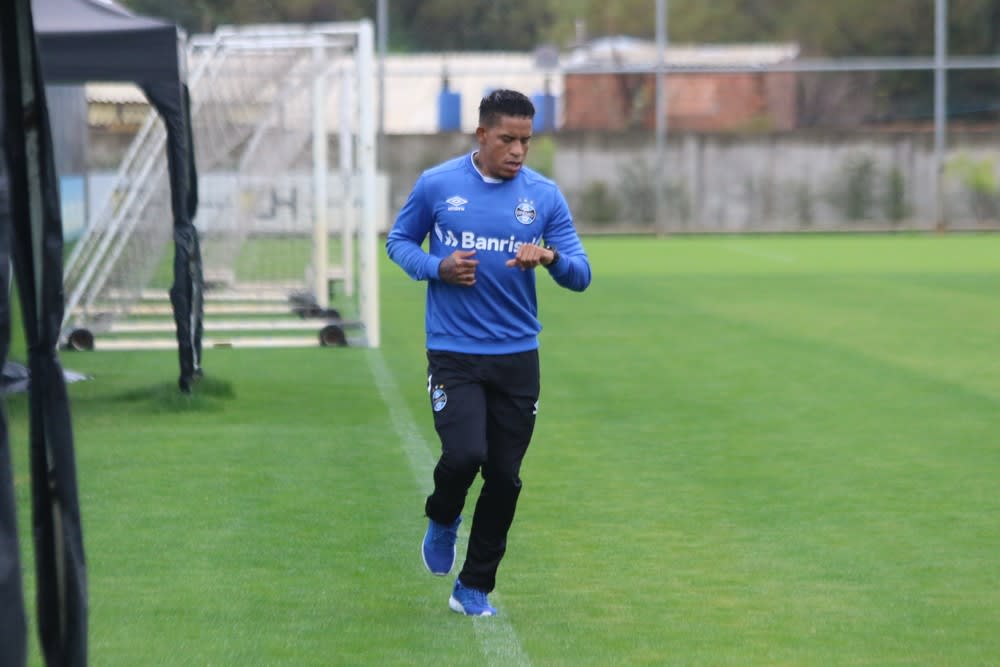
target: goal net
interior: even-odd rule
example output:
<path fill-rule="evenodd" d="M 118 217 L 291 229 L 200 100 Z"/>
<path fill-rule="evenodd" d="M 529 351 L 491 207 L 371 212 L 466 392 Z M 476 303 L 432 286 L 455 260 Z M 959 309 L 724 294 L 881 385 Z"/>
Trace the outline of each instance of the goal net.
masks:
<path fill-rule="evenodd" d="M 375 168 L 372 24 L 365 22 L 307 26 L 254 26 L 220 29 L 212 35 L 191 38 L 188 53 L 192 129 L 199 176 L 199 208 L 195 221 L 201 241 L 204 281 L 204 346 L 379 345 L 376 227 L 379 180 Z M 91 223 L 66 264 L 67 330 L 91 330 L 97 348 L 171 347 L 175 342 L 167 295 L 171 276 L 169 188 L 162 148 L 166 133 L 152 113 L 124 159 L 102 215 Z"/>

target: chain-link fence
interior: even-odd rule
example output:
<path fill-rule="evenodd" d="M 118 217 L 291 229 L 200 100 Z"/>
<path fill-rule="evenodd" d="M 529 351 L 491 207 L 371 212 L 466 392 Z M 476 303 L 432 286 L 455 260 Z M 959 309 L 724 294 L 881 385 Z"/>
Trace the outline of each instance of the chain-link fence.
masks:
<path fill-rule="evenodd" d="M 465 69 L 423 56 L 426 70 L 386 68 L 386 100 L 393 100 L 385 118 L 385 158 L 392 176 L 395 206 L 421 170 L 455 150 L 474 147 L 471 136 L 479 97 L 493 86 L 515 87 L 532 96 L 538 108 L 552 108 L 551 121 L 538 123 L 529 164 L 556 179 L 571 201 L 578 221 L 588 228 L 723 231 L 928 228 L 937 226 L 939 171 L 945 224 L 958 228 L 990 227 L 998 220 L 1000 125 L 991 116 L 1000 106 L 1000 95 L 984 90 L 978 98 L 961 99 L 949 107 L 946 148 L 940 159 L 935 149 L 933 74 L 927 61 L 805 61 L 795 53 L 794 44 L 755 48 L 687 47 L 675 57 L 688 57 L 665 75 L 667 105 L 665 151 L 655 150 L 655 74 L 636 65 L 562 62 L 558 69 L 540 69 L 526 56 L 504 71 L 469 67 L 474 57 L 468 54 Z M 953 71 L 951 79 L 995 74 L 978 62 L 975 69 Z M 403 138 L 415 134 L 426 135 L 423 147 Z M 435 137 L 439 134 L 467 134 L 468 141 Z M 658 219 L 657 203 L 667 210 Z"/>

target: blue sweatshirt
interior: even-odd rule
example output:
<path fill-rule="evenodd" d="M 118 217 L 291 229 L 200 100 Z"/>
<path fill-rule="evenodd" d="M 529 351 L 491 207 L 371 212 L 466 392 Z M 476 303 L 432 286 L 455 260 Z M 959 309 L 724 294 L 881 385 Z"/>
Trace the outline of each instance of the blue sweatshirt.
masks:
<path fill-rule="evenodd" d="M 567 203 L 555 183 L 523 165 L 514 179 L 498 181 L 484 178 L 476 168 L 469 153 L 428 170 L 421 174 L 389 233 L 386 244 L 388 254 L 412 279 L 428 281 L 425 319 L 428 349 L 478 354 L 506 354 L 536 349 L 541 325 L 538 319 L 534 271 L 505 266 L 523 243 L 546 244 L 557 249 L 561 258 L 547 271 L 559 285 L 575 291 L 584 291 L 591 281 L 590 264 L 575 229 Z M 451 285 L 439 279 L 440 261 L 458 250 L 474 250 L 478 264 L 474 286 Z M 421 245 L 430 236 L 429 253 Z"/>

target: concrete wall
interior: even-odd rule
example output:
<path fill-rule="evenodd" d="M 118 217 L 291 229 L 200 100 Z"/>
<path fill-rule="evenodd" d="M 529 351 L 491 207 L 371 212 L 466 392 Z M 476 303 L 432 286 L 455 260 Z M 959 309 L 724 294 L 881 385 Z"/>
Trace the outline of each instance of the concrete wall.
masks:
<path fill-rule="evenodd" d="M 565 132 L 536 138 L 530 164 L 542 153 L 554 152 L 551 171 L 570 202 L 577 220 L 585 227 L 648 228 L 654 221 L 655 187 L 664 188 L 670 229 L 688 231 L 826 230 L 877 228 L 930 228 L 936 224 L 935 190 L 936 178 L 932 135 L 925 133 L 784 133 L 753 136 L 691 133 L 669 136 L 664 166 L 655 164 L 654 138 L 648 133 Z M 460 134 L 419 137 L 389 137 L 387 148 L 392 198 L 390 210 L 398 209 L 422 169 L 475 146 L 472 138 Z M 999 192 L 976 194 L 969 186 L 969 179 L 950 169 L 945 179 L 947 221 L 958 227 L 991 226 L 1000 216 Z M 948 159 L 979 163 L 1000 184 L 1000 132 L 950 134 Z M 555 150 L 539 148 L 543 142 L 552 142 Z"/>
<path fill-rule="evenodd" d="M 605 187 L 623 223 L 644 224 L 654 219 L 648 206 L 657 185 L 665 189 L 671 229 L 707 231 L 748 231 L 768 229 L 838 229 L 869 226 L 930 227 L 936 222 L 936 176 L 932 137 L 928 134 L 893 135 L 872 133 L 843 135 L 796 133 L 750 137 L 746 136 L 690 134 L 676 136 L 668 142 L 665 165 L 655 165 L 655 150 L 648 134 L 625 135 L 587 134 L 560 136 L 554 172 L 581 220 L 592 219 L 594 188 Z M 946 219 L 963 227 L 995 222 L 998 211 L 996 190 L 984 200 L 970 189 L 968 179 L 950 173 L 946 179 Z M 981 164 L 999 182 L 997 164 L 1000 134 L 952 135 L 949 160 L 964 159 Z"/>
<path fill-rule="evenodd" d="M 665 164 L 656 166 L 653 136 L 648 132 L 566 132 L 536 136 L 528 164 L 552 174 L 566 195 L 582 228 L 610 229 L 650 229 L 657 187 L 663 188 L 668 208 L 667 223 L 672 231 L 835 230 L 877 228 L 932 228 L 936 221 L 933 140 L 931 133 L 820 133 L 800 132 L 754 135 L 708 134 L 670 134 Z M 948 134 L 950 162 L 964 161 L 972 177 L 950 168 L 946 181 L 946 219 L 955 227 L 994 226 L 1000 216 L 997 186 L 988 187 L 988 178 L 1000 184 L 1000 131 L 956 132 Z M 379 149 L 388 178 L 388 214 L 392 219 L 420 173 L 432 165 L 475 148 L 475 138 L 466 132 L 430 135 L 390 135 Z M 89 153 L 106 170 L 125 146 L 116 142 L 104 142 L 92 133 Z M 972 179 L 986 177 L 987 185 L 978 195 L 970 185 Z"/>

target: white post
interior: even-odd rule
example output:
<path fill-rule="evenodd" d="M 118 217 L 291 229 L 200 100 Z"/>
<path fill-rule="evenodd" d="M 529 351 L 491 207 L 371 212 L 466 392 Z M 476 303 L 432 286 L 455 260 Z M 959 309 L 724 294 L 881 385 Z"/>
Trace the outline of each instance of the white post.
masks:
<path fill-rule="evenodd" d="M 661 180 L 667 172 L 666 157 L 666 141 L 668 118 L 665 61 L 665 54 L 667 42 L 667 13 L 666 0 L 656 0 L 655 25 L 657 52 L 655 99 L 655 142 L 656 162 L 653 180 L 656 206 L 655 215 L 655 225 L 657 232 L 662 234 L 667 232 L 666 205 L 664 184 Z"/>
<path fill-rule="evenodd" d="M 312 92 L 312 136 L 314 215 L 313 240 L 313 289 L 317 305 L 325 310 L 329 305 L 328 264 L 328 234 L 327 213 L 328 191 L 327 187 L 328 175 L 328 166 L 325 50 L 321 41 L 313 46 L 314 70 Z"/>
<path fill-rule="evenodd" d="M 354 136 L 353 131 L 356 120 L 353 113 L 354 109 L 353 88 L 358 78 L 346 65 L 341 70 L 339 153 L 339 167 L 341 178 L 342 195 L 341 204 L 342 235 L 342 262 L 344 275 L 343 288 L 344 296 L 353 297 L 355 290 L 355 275 L 354 264 L 355 248 L 354 237 L 356 230 L 354 179 Z"/>
<path fill-rule="evenodd" d="M 376 22 L 377 32 L 376 36 L 378 55 L 378 86 L 377 103 L 378 121 L 377 134 L 379 143 L 378 151 L 384 151 L 385 115 L 385 63 L 387 51 L 389 28 L 389 13 L 387 0 L 377 0 L 376 11 Z M 377 162 L 384 161 L 384 155 L 377 154 Z"/>
<path fill-rule="evenodd" d="M 368 346 L 380 347 L 380 332 L 378 286 L 378 274 L 376 220 L 376 148 L 373 77 L 373 31 L 371 20 L 362 20 L 358 36 L 359 78 L 359 163 L 361 178 L 361 224 L 359 263 L 360 267 L 360 298 L 361 318 L 366 330 Z"/>
<path fill-rule="evenodd" d="M 935 49 L 934 104 L 934 136 L 935 184 L 936 228 L 942 231 L 946 225 L 946 215 L 944 181 L 945 157 L 945 131 L 947 112 L 947 73 L 945 63 L 947 52 L 947 0 L 936 0 L 935 15 Z"/>

